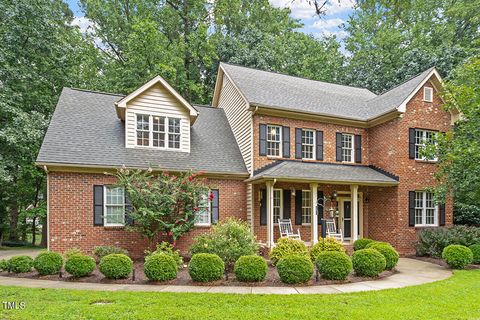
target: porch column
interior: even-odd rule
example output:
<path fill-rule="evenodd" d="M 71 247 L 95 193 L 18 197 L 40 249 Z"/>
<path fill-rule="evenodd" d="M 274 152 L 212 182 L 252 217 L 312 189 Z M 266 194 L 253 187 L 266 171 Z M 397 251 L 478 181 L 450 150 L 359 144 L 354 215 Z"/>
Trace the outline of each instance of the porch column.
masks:
<path fill-rule="evenodd" d="M 351 191 L 352 205 L 352 230 L 353 228 L 352 235 L 352 241 L 354 241 L 358 239 L 358 227 L 359 223 L 358 218 L 359 214 L 358 199 L 358 185 L 351 185 L 350 187 Z"/>
<path fill-rule="evenodd" d="M 269 247 L 273 247 L 274 242 L 273 221 L 273 182 L 271 181 L 267 181 L 266 184 L 266 193 L 267 199 L 266 197 L 267 211 L 267 246 Z"/>
<path fill-rule="evenodd" d="M 312 209 L 311 229 L 312 237 L 312 245 L 317 243 L 318 241 L 318 222 L 319 216 L 318 218 L 317 201 L 318 201 L 317 196 L 318 184 L 312 183 L 310 185 L 312 204 L 311 203 Z"/>

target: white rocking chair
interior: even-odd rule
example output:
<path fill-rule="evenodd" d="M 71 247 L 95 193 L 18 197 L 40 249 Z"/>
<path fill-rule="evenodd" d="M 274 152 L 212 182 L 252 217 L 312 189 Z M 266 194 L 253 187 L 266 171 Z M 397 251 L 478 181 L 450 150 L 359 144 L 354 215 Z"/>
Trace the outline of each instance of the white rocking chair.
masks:
<path fill-rule="evenodd" d="M 293 233 L 292 222 L 291 224 L 291 219 L 279 219 L 278 222 L 281 237 L 285 237 L 295 239 L 301 240 L 300 231 L 301 230 L 297 229 L 297 233 Z"/>
<path fill-rule="evenodd" d="M 343 235 L 342 230 L 337 230 L 334 218 L 330 220 L 325 220 L 326 224 L 326 236 L 334 239 L 340 242 L 343 242 Z"/>

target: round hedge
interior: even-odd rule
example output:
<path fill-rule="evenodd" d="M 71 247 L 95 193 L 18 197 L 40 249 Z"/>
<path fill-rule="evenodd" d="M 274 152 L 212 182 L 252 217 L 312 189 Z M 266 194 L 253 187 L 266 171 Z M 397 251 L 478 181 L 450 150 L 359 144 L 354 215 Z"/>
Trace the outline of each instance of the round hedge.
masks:
<path fill-rule="evenodd" d="M 383 244 L 384 243 L 376 243 L 369 247 L 371 248 L 370 249 L 376 250 L 382 254 L 385 258 L 386 259 L 386 263 L 385 270 L 390 270 L 394 268 L 397 264 L 399 259 L 399 255 L 398 253 L 392 246 Z"/>
<path fill-rule="evenodd" d="M 246 256 L 241 256 L 236 262 L 234 268 L 234 272 L 237 280 L 244 282 L 256 282 L 263 281 L 266 276 L 268 268 L 266 261 L 262 257 L 254 255 L 250 255 Z"/>
<path fill-rule="evenodd" d="M 127 255 L 123 254 L 109 254 L 101 258 L 99 265 L 99 270 L 106 278 L 111 279 L 124 279 L 128 277 L 132 271 L 133 262 Z"/>
<path fill-rule="evenodd" d="M 473 263 L 476 264 L 480 264 L 480 244 L 476 244 L 469 246 L 469 247 L 473 254 Z"/>
<path fill-rule="evenodd" d="M 364 249 L 370 249 L 372 246 L 380 244 L 380 245 L 384 245 L 392 247 L 392 245 L 391 244 L 387 242 L 378 241 L 375 241 L 368 243 L 365 247 Z"/>
<path fill-rule="evenodd" d="M 317 268 L 322 277 L 326 279 L 333 280 L 345 280 L 352 270 L 352 262 L 349 256 L 343 252 L 333 251 L 326 251 L 319 254 L 316 262 Z"/>
<path fill-rule="evenodd" d="M 314 269 L 313 264 L 309 258 L 304 256 L 296 255 L 291 255 L 283 258 L 277 263 L 277 271 L 279 275 L 282 282 L 290 284 L 297 284 L 304 283 L 310 280 L 313 274 Z"/>
<path fill-rule="evenodd" d="M 386 259 L 381 253 L 374 249 L 360 249 L 362 250 L 355 251 L 352 256 L 352 262 L 353 268 L 358 276 L 374 277 L 379 275 L 385 268 L 386 264 Z"/>
<path fill-rule="evenodd" d="M 472 251 L 468 247 L 461 245 L 449 245 L 443 249 L 442 257 L 447 263 L 451 268 L 458 269 L 462 269 L 469 264 L 473 262 L 474 257 Z"/>
<path fill-rule="evenodd" d="M 357 250 L 365 249 L 368 244 L 372 243 L 377 241 L 370 239 L 366 238 L 362 238 L 355 241 L 354 240 L 353 247 L 354 251 L 359 251 Z"/>
<path fill-rule="evenodd" d="M 1 261 L 0 259 L 0 271 L 8 271 L 9 269 L 8 265 L 8 261 L 6 259 L 2 259 Z"/>
<path fill-rule="evenodd" d="M 92 273 L 96 266 L 95 260 L 92 257 L 81 254 L 72 254 L 67 260 L 65 264 L 65 270 L 75 278 L 83 277 L 88 275 Z"/>
<path fill-rule="evenodd" d="M 172 280 L 176 278 L 178 269 L 177 263 L 174 258 L 170 255 L 165 253 L 155 253 L 150 255 L 145 258 L 144 271 L 145 274 L 148 279 L 154 281 L 163 281 Z"/>
<path fill-rule="evenodd" d="M 25 273 L 31 271 L 31 270 L 33 266 L 33 259 L 28 256 L 22 255 L 20 256 L 15 256 L 9 259 L 8 264 L 8 268 L 10 272 L 19 273 Z"/>
<path fill-rule="evenodd" d="M 331 251 L 343 252 L 346 250 L 345 249 L 342 244 L 333 238 L 320 238 L 317 243 L 310 248 L 310 254 L 311 260 L 315 263 L 318 257 L 322 252 Z"/>
<path fill-rule="evenodd" d="M 46 251 L 41 253 L 34 259 L 33 266 L 37 271 L 41 275 L 48 275 L 57 274 L 63 266 L 63 259 L 62 255 L 56 252 L 50 251 Z"/>
<path fill-rule="evenodd" d="M 188 266 L 188 271 L 193 281 L 200 282 L 208 282 L 218 280 L 222 278 L 225 268 L 224 263 L 218 255 L 205 253 L 199 253 L 193 255 Z"/>
<path fill-rule="evenodd" d="M 274 247 L 271 251 L 269 256 L 271 261 L 274 266 L 278 263 L 279 260 L 287 256 L 292 255 L 299 255 L 303 256 L 308 257 L 309 255 L 307 248 L 304 242 L 300 240 L 284 237 L 280 237 Z"/>

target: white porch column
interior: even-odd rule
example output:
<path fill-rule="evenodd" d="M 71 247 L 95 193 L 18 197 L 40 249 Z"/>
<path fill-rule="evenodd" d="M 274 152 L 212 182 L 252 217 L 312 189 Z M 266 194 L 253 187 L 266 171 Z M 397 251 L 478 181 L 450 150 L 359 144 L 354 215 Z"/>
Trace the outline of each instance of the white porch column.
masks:
<path fill-rule="evenodd" d="M 318 222 L 319 216 L 318 218 L 317 201 L 318 201 L 317 196 L 318 184 L 313 183 L 309 185 L 311 186 L 310 187 L 312 198 L 311 196 L 312 202 L 312 217 L 311 221 L 312 245 L 317 243 L 318 241 Z"/>
<path fill-rule="evenodd" d="M 358 197 L 358 185 L 352 185 L 350 186 L 351 190 L 352 210 L 352 230 L 353 228 L 352 235 L 352 241 L 354 241 L 358 239 L 358 227 L 359 223 L 358 218 L 359 214 Z"/>
<path fill-rule="evenodd" d="M 267 246 L 269 247 L 273 247 L 274 242 L 273 215 L 273 182 L 271 181 L 267 181 L 266 184 L 266 193 L 267 199 L 266 197 L 267 210 L 266 208 L 267 214 Z"/>

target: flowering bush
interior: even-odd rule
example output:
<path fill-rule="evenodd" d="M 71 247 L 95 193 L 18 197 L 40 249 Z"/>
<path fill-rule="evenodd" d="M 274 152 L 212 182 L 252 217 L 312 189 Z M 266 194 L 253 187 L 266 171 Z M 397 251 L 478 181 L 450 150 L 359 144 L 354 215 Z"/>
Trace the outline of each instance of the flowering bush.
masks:
<path fill-rule="evenodd" d="M 170 243 L 166 242 L 162 242 L 159 244 L 157 244 L 156 250 L 152 252 L 148 251 L 149 250 L 145 251 L 145 252 L 147 256 L 148 257 L 155 254 L 165 254 L 173 258 L 178 268 L 183 266 L 183 259 L 181 255 L 180 254 L 179 250 L 175 250 L 175 248 Z"/>

